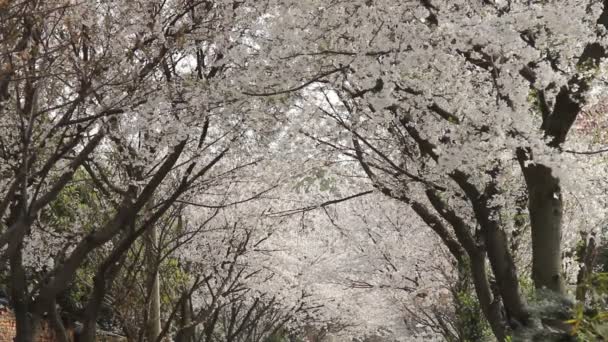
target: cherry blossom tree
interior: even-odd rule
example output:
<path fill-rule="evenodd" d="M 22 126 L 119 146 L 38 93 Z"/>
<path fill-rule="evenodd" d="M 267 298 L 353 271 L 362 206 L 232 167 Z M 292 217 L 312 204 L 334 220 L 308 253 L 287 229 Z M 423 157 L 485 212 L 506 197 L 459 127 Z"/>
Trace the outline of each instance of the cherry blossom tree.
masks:
<path fill-rule="evenodd" d="M 111 296 L 132 337 L 155 342 L 171 335 L 184 342 L 200 336 L 203 340 L 260 341 L 281 331 L 315 330 L 357 335 L 390 333 L 402 339 L 417 338 L 409 318 L 451 338 L 478 338 L 463 328 L 474 321 L 460 320 L 458 293 L 472 293 L 495 338 L 556 338 L 572 332 L 565 323 L 574 302 L 569 296 L 586 278 L 590 265 L 583 256 L 584 271 L 572 256 L 583 231 L 587 251 L 593 251 L 605 221 L 605 136 L 590 128 L 603 125 L 602 110 L 587 110 L 604 97 L 608 9 L 602 1 L 417 0 L 405 1 L 268 0 L 88 1 L 0 1 L 0 261 L 8 279 L 9 297 L 17 317 L 17 341 L 31 341 L 41 319 L 50 318 L 60 339 L 67 340 L 59 303 L 65 293 L 84 283 L 82 340 L 93 341 L 104 301 Z M 134 295 L 133 306 L 119 302 L 121 289 Z M 455 288 L 445 281 L 457 278 Z"/>
<path fill-rule="evenodd" d="M 440 247 L 439 242 L 429 231 L 417 229 L 422 223 L 416 216 L 403 215 L 401 203 L 372 192 L 371 183 L 357 172 L 356 165 L 340 163 L 327 164 L 330 153 L 317 149 L 313 141 L 304 138 L 297 146 L 293 155 L 285 145 L 272 157 L 272 164 L 283 165 L 279 169 L 295 178 L 289 178 L 266 199 L 268 210 L 264 215 L 275 227 L 268 239 L 257 248 L 268 256 L 260 261 L 276 273 L 290 287 L 303 288 L 309 295 L 309 301 L 324 303 L 316 311 L 310 327 L 313 331 L 324 332 L 344 339 L 378 335 L 401 340 L 412 340 L 417 335 L 428 337 L 429 331 L 413 323 L 412 313 L 434 315 L 433 310 L 446 318 L 452 315 L 449 287 L 445 275 L 453 270 L 447 252 Z M 281 292 L 286 286 L 283 282 L 262 283 L 263 288 L 278 286 L 273 292 Z M 441 327 L 433 323 L 431 336 L 437 336 Z M 301 155 L 311 159 L 302 164 Z"/>
<path fill-rule="evenodd" d="M 555 329 L 567 334 L 568 328 L 554 321 L 565 318 L 564 313 L 537 312 L 527 304 L 520 287 L 521 274 L 510 245 L 520 228 L 530 226 L 531 242 L 532 279 L 538 292 L 553 298 L 567 311 L 566 284 L 569 280 L 561 263 L 564 243 L 572 243 L 576 229 L 595 230 L 602 221 L 601 199 L 594 196 L 593 185 L 600 175 L 583 172 L 591 161 L 567 153 L 571 128 L 601 82 L 605 49 L 606 19 L 604 4 L 598 1 L 530 2 L 500 1 L 403 1 L 301 2 L 275 1 L 268 15 L 269 26 L 263 39 L 273 42 L 260 49 L 271 57 L 275 77 L 284 77 L 287 84 L 277 84 L 275 78 L 254 82 L 242 92 L 257 97 L 275 97 L 300 91 L 300 116 L 312 115 L 302 131 L 325 148 L 337 150 L 357 163 L 379 191 L 408 205 L 440 237 L 455 259 L 470 270 L 482 309 L 499 341 L 512 334 L 540 334 L 547 340 Z M 565 212 L 581 190 L 587 196 L 581 212 Z M 583 215 L 585 224 L 565 231 L 568 220 L 580 220 Z M 589 141 L 588 137 L 573 133 L 574 145 Z M 562 13 L 570 13 L 565 23 Z"/>
<path fill-rule="evenodd" d="M 230 149 L 244 136 L 248 126 L 242 113 L 256 108 L 243 106 L 242 101 L 232 95 L 228 74 L 237 71 L 248 56 L 232 61 L 222 55 L 233 49 L 244 51 L 242 36 L 248 22 L 255 18 L 248 9 L 241 9 L 242 2 L 90 2 L 86 3 L 22 1 L 2 4 L 2 73 L 0 78 L 2 127 L 2 198 L 0 206 L 2 260 L 9 264 L 11 300 L 17 317 L 17 341 L 30 341 L 42 316 L 55 313 L 57 296 L 67 289 L 94 250 L 105 252 L 95 274 L 93 288 L 85 310 L 83 340 L 94 338 L 101 301 L 120 269 L 126 253 L 135 242 L 164 218 L 180 197 L 194 191 L 202 192 L 219 185 L 236 171 L 256 161 L 251 155 L 241 155 L 222 165 L 217 163 L 233 153 Z M 49 222 L 40 221 L 41 212 L 55 203 L 80 170 L 85 174 L 80 180 L 91 183 L 95 198 L 72 215 L 70 224 L 59 233 L 46 231 Z M 55 261 L 44 270 L 40 283 L 32 284 L 26 259 L 41 251 L 48 255 L 38 259 Z M 61 235 L 51 251 L 42 248 L 53 233 Z M 98 221 L 88 221 L 92 212 Z"/>

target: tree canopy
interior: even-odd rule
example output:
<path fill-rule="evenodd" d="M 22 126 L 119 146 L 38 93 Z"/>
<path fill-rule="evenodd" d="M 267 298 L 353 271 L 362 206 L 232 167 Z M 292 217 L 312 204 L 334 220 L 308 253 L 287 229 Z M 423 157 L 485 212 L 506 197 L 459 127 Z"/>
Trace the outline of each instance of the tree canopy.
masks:
<path fill-rule="evenodd" d="M 41 326 L 49 323 L 59 341 L 69 341 L 76 330 L 80 341 L 94 341 L 100 329 L 115 331 L 130 341 L 244 341 L 315 340 L 330 335 L 346 339 L 481 341 L 594 341 L 608 338 L 608 251 L 606 217 L 608 122 L 605 111 L 608 46 L 608 2 L 596 0 L 528 1 L 502 0 L 351 0 L 206 0 L 134 1 L 0 0 L 0 282 L 16 318 L 16 341 L 33 341 Z"/>

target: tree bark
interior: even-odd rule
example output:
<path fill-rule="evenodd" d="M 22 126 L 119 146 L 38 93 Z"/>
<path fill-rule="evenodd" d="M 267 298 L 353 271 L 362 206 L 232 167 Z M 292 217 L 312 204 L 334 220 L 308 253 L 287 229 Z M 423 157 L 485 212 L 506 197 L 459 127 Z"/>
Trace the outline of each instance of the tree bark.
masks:
<path fill-rule="evenodd" d="M 195 327 L 191 326 L 192 322 L 192 310 L 190 298 L 190 294 L 185 294 L 184 300 L 182 301 L 180 310 L 181 312 L 180 328 L 176 337 L 176 342 L 192 342 L 194 337 L 194 332 Z"/>
<path fill-rule="evenodd" d="M 588 240 L 584 241 L 585 245 L 584 249 L 579 261 L 582 264 L 577 277 L 576 299 L 580 302 L 585 302 L 587 292 L 587 288 L 589 279 L 589 275 L 592 273 L 595 260 L 597 254 L 596 249 L 595 239 L 592 235 Z M 583 237 L 586 239 L 586 236 Z"/>
<path fill-rule="evenodd" d="M 457 215 L 447 204 L 435 190 L 427 189 L 426 194 L 429 201 L 438 213 L 453 227 L 456 237 L 467 253 L 468 257 L 458 262 L 467 264 L 466 270 L 470 270 L 476 295 L 479 301 L 481 309 L 491 328 L 493 333 L 499 341 L 505 340 L 505 320 L 501 311 L 500 302 L 500 298 L 496 298 L 492 293 L 486 270 L 486 253 L 476 242 L 471 234 L 471 229 L 462 218 Z"/>
<path fill-rule="evenodd" d="M 49 310 L 49 321 L 54 331 L 55 335 L 56 342 L 70 342 L 69 334 L 62 320 L 59 312 L 57 308 L 56 301 L 53 301 Z"/>
<path fill-rule="evenodd" d="M 81 342 L 92 342 L 96 340 L 97 324 L 97 320 L 98 314 L 102 305 L 106 290 L 106 283 L 102 273 L 95 274 L 93 281 L 94 285 L 93 290 L 86 305 L 84 314 L 82 319 L 83 327 L 79 340 Z"/>
<path fill-rule="evenodd" d="M 486 270 L 485 254 L 479 251 L 470 256 L 470 267 L 474 288 L 483 313 L 487 320 L 495 337 L 500 341 L 504 341 L 506 337 L 505 326 L 507 326 L 501 311 L 500 300 L 494 297 L 492 293 Z"/>
<path fill-rule="evenodd" d="M 27 292 L 27 282 L 25 272 L 22 263 L 22 243 L 19 241 L 19 245 L 15 252 L 10 257 L 10 273 L 11 295 L 11 300 L 15 315 L 16 323 L 16 335 L 14 341 L 17 342 L 33 342 L 33 338 L 38 328 L 28 311 L 29 303 Z"/>
<path fill-rule="evenodd" d="M 527 158 L 527 151 L 520 148 L 517 152 L 518 159 L 524 175 L 529 195 L 529 203 L 528 203 L 531 227 L 533 257 L 532 262 L 532 278 L 537 289 L 547 289 L 563 295 L 565 294 L 564 280 L 562 275 L 561 240 L 562 216 L 563 204 L 559 179 L 553 175 L 549 167 L 539 164 L 526 164 L 531 158 Z"/>
<path fill-rule="evenodd" d="M 509 252 L 506 234 L 493 222 L 484 228 L 482 224 L 482 232 L 487 252 L 490 262 L 503 303 L 507 313 L 507 317 L 512 326 L 515 320 L 518 324 L 525 325 L 529 324 L 529 313 L 526 306 L 526 302 L 520 292 L 516 268 L 512 257 Z"/>
<path fill-rule="evenodd" d="M 126 256 L 123 242 L 127 239 L 123 239 L 117 248 L 114 248 L 111 254 L 107 257 L 99 268 L 93 279 L 93 290 L 88 299 L 83 316 L 83 329 L 79 342 L 92 342 L 96 340 L 97 323 L 97 319 L 102 306 L 106 294 L 112 287 L 114 280 L 124 264 Z"/>
<path fill-rule="evenodd" d="M 157 234 L 156 225 L 153 225 L 147 229 L 146 244 L 146 255 L 148 272 L 147 290 L 150 295 L 148 320 L 147 325 L 147 337 L 148 341 L 155 341 L 160 334 L 161 330 L 160 303 L 160 295 L 159 284 L 157 248 Z"/>

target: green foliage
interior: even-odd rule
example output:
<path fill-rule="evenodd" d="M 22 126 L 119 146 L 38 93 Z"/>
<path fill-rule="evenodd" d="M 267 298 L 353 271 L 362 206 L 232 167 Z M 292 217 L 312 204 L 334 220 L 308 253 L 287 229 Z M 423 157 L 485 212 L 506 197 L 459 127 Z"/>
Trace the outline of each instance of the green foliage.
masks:
<path fill-rule="evenodd" d="M 77 270 L 75 279 L 69 288 L 60 294 L 57 299 L 57 303 L 61 308 L 62 315 L 65 317 L 70 317 L 76 320 L 82 315 L 82 311 L 88 299 L 89 294 L 91 291 L 91 285 L 93 282 L 94 270 L 90 264 L 88 264 Z M 100 318 L 104 318 L 102 314 Z"/>
<path fill-rule="evenodd" d="M 601 341 L 608 341 L 608 273 L 601 272 L 592 275 L 586 284 L 587 290 L 587 296 L 589 304 L 579 303 L 575 306 L 573 318 L 565 322 L 572 325 L 572 334 L 577 337 L 577 340 L 582 342 Z"/>
<path fill-rule="evenodd" d="M 599 64 L 592 58 L 582 59 L 576 65 L 576 69 L 579 74 L 585 82 L 585 83 L 589 83 L 599 74 L 600 70 Z"/>
<path fill-rule="evenodd" d="M 99 202 L 94 189 L 89 182 L 90 180 L 85 171 L 81 169 L 77 169 L 73 176 L 73 180 L 60 191 L 56 199 L 52 202 L 47 209 L 41 211 L 40 221 L 47 226 L 52 228 L 57 232 L 70 232 L 72 223 L 82 221 L 78 219 L 86 213 L 88 220 L 83 222 L 85 230 L 90 229 L 92 224 L 97 221 L 94 216 L 102 213 Z"/>
<path fill-rule="evenodd" d="M 288 334 L 284 329 L 281 329 L 275 332 L 267 338 L 266 338 L 265 342 L 289 342 L 290 340 Z"/>
<path fill-rule="evenodd" d="M 161 304 L 165 306 L 170 307 L 183 288 L 186 287 L 191 278 L 184 268 L 179 264 L 179 260 L 176 258 L 168 258 L 159 265 L 159 272 L 161 280 L 161 284 L 165 287 L 164 291 L 161 291 Z"/>
<path fill-rule="evenodd" d="M 526 299 L 530 300 L 535 298 L 535 289 L 534 284 L 531 278 L 529 277 L 523 277 L 523 276 L 518 279 L 519 280 L 519 284 L 522 294 Z"/>
<path fill-rule="evenodd" d="M 54 235 L 69 237 L 88 232 L 96 228 L 96 225 L 105 220 L 104 215 L 108 215 L 104 208 L 87 172 L 80 167 L 75 172 L 71 181 L 59 192 L 57 196 L 47 207 L 41 210 L 38 222 L 46 231 Z M 92 287 L 93 280 L 100 255 L 96 250 L 76 271 L 75 278 L 68 289 L 64 291 L 58 296 L 57 301 L 62 310 L 62 314 L 68 316 L 78 316 L 86 302 Z M 44 274 L 37 274 L 37 270 L 30 270 L 30 277 L 35 281 Z M 59 263 L 64 256 L 60 253 L 55 261 Z"/>
<path fill-rule="evenodd" d="M 472 291 L 462 291 L 457 293 L 456 300 L 458 323 L 461 329 L 461 341 L 472 342 L 485 340 L 491 333 L 488 323 L 485 320 L 476 296 Z"/>
<path fill-rule="evenodd" d="M 530 88 L 527 98 L 527 101 L 531 104 L 531 108 L 534 114 L 542 115 L 541 114 L 542 110 L 541 109 L 541 104 L 538 90 L 534 88 Z"/>
<path fill-rule="evenodd" d="M 336 179 L 328 174 L 328 170 L 318 167 L 316 167 L 311 170 L 309 174 L 300 180 L 294 187 L 297 192 L 304 193 L 308 193 L 313 190 L 316 185 L 320 191 L 325 192 L 331 192 L 335 191 L 335 187 Z"/>
<path fill-rule="evenodd" d="M 586 59 L 576 65 L 577 72 L 582 73 L 590 73 L 594 74 L 599 71 L 599 68 L 595 62 L 591 59 Z"/>
<path fill-rule="evenodd" d="M 456 319 L 456 326 L 458 330 L 459 341 L 473 342 L 486 340 L 492 333 L 489 324 L 485 319 L 479 302 L 472 283 L 468 262 L 464 261 L 458 266 L 459 278 L 456 285 L 453 290 Z"/>

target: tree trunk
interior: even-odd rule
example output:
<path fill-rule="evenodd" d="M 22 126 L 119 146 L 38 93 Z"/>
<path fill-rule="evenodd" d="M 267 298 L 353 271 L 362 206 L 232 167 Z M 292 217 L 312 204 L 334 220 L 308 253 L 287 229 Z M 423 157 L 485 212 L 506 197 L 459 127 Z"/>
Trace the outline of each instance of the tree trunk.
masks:
<path fill-rule="evenodd" d="M 103 304 L 106 293 L 110 290 L 118 273 L 124 264 L 126 256 L 124 252 L 126 248 L 123 246 L 124 239 L 104 261 L 99 268 L 93 279 L 93 288 L 86 305 L 82 319 L 83 321 L 83 327 L 79 342 L 94 342 L 96 339 L 97 325 L 97 320 Z"/>
<path fill-rule="evenodd" d="M 562 273 L 561 242 L 562 208 L 563 204 L 559 179 L 551 174 L 551 169 L 541 164 L 532 164 L 525 167 L 525 159 L 521 156 L 522 152 L 518 152 L 520 161 L 529 193 L 529 209 L 531 228 L 533 256 L 532 265 L 532 278 L 537 289 L 547 289 L 560 294 L 565 294 L 565 288 Z"/>
<path fill-rule="evenodd" d="M 597 254 L 595 240 L 594 236 L 591 236 L 587 241 L 587 237 L 588 236 L 584 235 L 584 249 L 579 258 L 579 263 L 581 263 L 581 267 L 577 276 L 576 300 L 583 303 L 585 302 L 587 291 L 587 287 L 589 279 L 589 275 L 593 272 L 593 268 L 595 263 L 595 259 Z"/>
<path fill-rule="evenodd" d="M 157 236 L 156 225 L 152 225 L 147 231 L 146 242 L 146 257 L 148 265 L 149 278 L 148 283 L 148 293 L 150 293 L 149 310 L 147 326 L 147 338 L 149 342 L 154 342 L 161 333 L 160 301 L 159 278 L 158 274 L 157 255 Z"/>
<path fill-rule="evenodd" d="M 525 298 L 521 295 L 515 264 L 508 250 L 507 239 L 505 232 L 495 225 L 491 224 L 483 228 L 484 240 L 486 249 L 495 278 L 498 289 L 503 302 L 509 324 L 515 328 L 519 326 L 527 326 L 530 322 L 530 315 L 528 311 Z"/>
<path fill-rule="evenodd" d="M 98 314 L 102 305 L 105 294 L 105 280 L 102 275 L 104 273 L 97 273 L 93 279 L 94 285 L 93 290 L 85 308 L 83 318 L 83 329 L 79 341 L 82 342 L 92 342 L 96 340 L 97 322 Z"/>
<path fill-rule="evenodd" d="M 54 331 L 55 337 L 55 342 L 70 342 L 69 334 L 61 318 L 60 313 L 57 307 L 56 301 L 53 301 L 51 306 L 49 309 L 49 321 Z"/>
<path fill-rule="evenodd" d="M 504 341 L 506 336 L 505 329 L 505 321 L 501 311 L 500 300 L 493 295 L 491 289 L 487 276 L 485 259 L 486 259 L 485 253 L 478 252 L 470 256 L 470 267 L 474 288 L 482 311 L 489 324 L 494 335 L 499 341 Z"/>
<path fill-rule="evenodd" d="M 467 260 L 458 262 L 457 269 L 458 277 L 456 283 L 452 288 L 456 317 L 455 327 L 458 334 L 458 341 L 479 341 L 483 339 L 484 335 L 484 317 L 491 316 L 490 310 L 483 310 L 484 304 L 491 308 L 491 303 L 481 303 L 483 295 L 481 296 L 477 294 L 472 275 L 472 269 L 471 260 Z M 490 324 L 493 332 L 500 341 L 504 340 L 504 326 L 499 318 L 498 329 L 494 329 L 494 320 Z M 477 295 L 478 301 L 470 300 Z"/>
<path fill-rule="evenodd" d="M 27 292 L 27 282 L 25 272 L 22 263 L 22 243 L 20 242 L 15 251 L 10 257 L 10 273 L 11 295 L 11 300 L 15 315 L 16 323 L 16 336 L 14 340 L 16 342 L 33 342 L 33 338 L 35 334 L 37 327 L 33 319 L 28 312 L 29 303 Z"/>
<path fill-rule="evenodd" d="M 192 342 L 194 337 L 194 326 L 190 326 L 192 322 L 192 310 L 189 294 L 184 299 L 181 304 L 181 314 L 180 327 L 175 339 L 176 342 Z"/>

